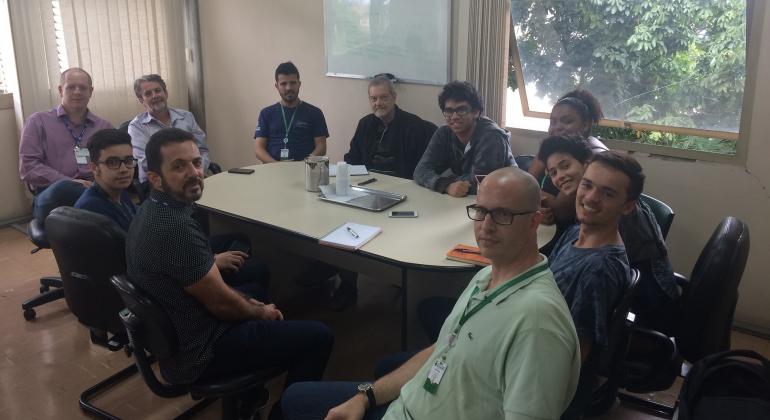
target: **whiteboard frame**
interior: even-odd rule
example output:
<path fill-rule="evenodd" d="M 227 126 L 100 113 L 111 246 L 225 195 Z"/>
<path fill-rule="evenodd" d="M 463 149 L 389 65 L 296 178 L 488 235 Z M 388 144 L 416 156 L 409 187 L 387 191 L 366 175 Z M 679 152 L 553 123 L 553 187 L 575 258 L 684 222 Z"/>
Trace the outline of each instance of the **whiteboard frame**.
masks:
<path fill-rule="evenodd" d="M 398 83 L 419 84 L 435 86 L 443 86 L 451 81 L 451 66 L 453 53 L 451 47 L 452 29 L 452 0 L 445 0 L 447 13 L 447 23 L 446 46 L 447 55 L 446 72 L 446 81 L 440 82 L 425 80 L 400 78 L 398 74 L 395 74 Z M 327 14 L 327 9 L 326 5 L 329 0 L 323 0 L 324 25 L 323 29 L 324 35 L 324 56 L 326 75 L 328 77 L 346 78 L 364 80 L 371 80 L 374 75 L 364 75 L 333 72 L 329 72 L 329 58 L 328 54 L 329 48 L 326 34 Z"/>

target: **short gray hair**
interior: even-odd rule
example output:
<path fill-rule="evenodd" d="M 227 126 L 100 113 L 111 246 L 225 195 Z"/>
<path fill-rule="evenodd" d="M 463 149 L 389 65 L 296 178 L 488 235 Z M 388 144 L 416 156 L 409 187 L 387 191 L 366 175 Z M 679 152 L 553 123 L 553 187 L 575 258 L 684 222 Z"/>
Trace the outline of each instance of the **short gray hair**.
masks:
<path fill-rule="evenodd" d="M 369 82 L 368 87 L 368 91 L 374 86 L 387 86 L 389 91 L 393 96 L 397 96 L 394 84 L 392 80 L 387 77 L 383 76 L 376 76 Z"/>
<path fill-rule="evenodd" d="M 159 83 L 163 90 L 167 91 L 166 83 L 161 77 L 160 75 L 156 74 L 150 74 L 142 76 L 134 81 L 134 85 L 133 86 L 135 94 L 137 98 L 141 99 L 142 95 L 142 89 L 141 85 L 145 82 L 155 82 Z"/>

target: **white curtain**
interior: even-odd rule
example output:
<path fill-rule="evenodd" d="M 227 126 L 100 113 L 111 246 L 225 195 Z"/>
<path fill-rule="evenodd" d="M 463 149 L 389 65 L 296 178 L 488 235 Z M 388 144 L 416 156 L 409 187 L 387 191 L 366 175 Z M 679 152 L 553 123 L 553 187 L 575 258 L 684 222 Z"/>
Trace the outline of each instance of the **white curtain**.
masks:
<path fill-rule="evenodd" d="M 504 119 L 507 78 L 508 42 L 510 15 L 510 0 L 471 0 L 470 5 L 467 75 L 468 81 L 474 84 L 478 89 L 484 100 L 485 114 L 501 126 Z"/>
<path fill-rule="evenodd" d="M 167 83 L 170 106 L 187 108 L 187 95 L 185 79 L 185 55 L 183 31 L 183 0 L 39 0 L 53 6 L 54 31 L 56 50 L 47 49 L 47 62 L 58 62 L 57 67 L 82 67 L 92 75 L 94 86 L 94 94 L 89 105 L 91 111 L 117 125 L 132 118 L 141 110 L 133 92 L 133 81 L 141 75 L 156 73 L 161 75 Z M 52 90 L 58 85 L 58 72 L 51 72 Z"/>

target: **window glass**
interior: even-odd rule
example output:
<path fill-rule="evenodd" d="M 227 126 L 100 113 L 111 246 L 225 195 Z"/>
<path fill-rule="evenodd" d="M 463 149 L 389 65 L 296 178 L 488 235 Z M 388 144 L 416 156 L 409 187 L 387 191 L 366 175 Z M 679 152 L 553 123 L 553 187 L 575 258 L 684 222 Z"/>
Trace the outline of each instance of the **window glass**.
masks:
<path fill-rule="evenodd" d="M 602 105 L 607 124 L 614 127 L 600 130 L 599 134 L 634 141 L 720 153 L 734 154 L 740 119 L 746 71 L 746 0 L 593 0 L 587 1 L 511 0 L 512 23 L 521 71 L 519 75 L 515 53 L 511 58 L 512 77 L 508 81 L 512 89 L 523 88 L 526 100 L 523 105 L 525 115 L 544 116 L 561 95 L 577 87 L 591 91 Z"/>

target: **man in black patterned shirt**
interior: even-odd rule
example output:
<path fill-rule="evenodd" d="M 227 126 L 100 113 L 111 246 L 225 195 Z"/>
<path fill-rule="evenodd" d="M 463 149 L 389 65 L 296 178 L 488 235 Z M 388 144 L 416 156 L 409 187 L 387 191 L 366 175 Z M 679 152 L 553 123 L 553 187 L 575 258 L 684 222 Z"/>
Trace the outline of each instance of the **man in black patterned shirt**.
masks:
<path fill-rule="evenodd" d="M 140 208 L 128 232 L 126 252 L 129 277 L 154 298 L 168 312 L 179 339 L 180 352 L 171 359 L 159 361 L 162 376 L 171 383 L 189 383 L 205 377 L 278 366 L 288 371 L 286 383 L 321 379 L 331 350 L 333 340 L 330 330 L 323 324 L 313 321 L 284 321 L 281 311 L 273 304 L 265 304 L 225 284 L 217 266 L 207 237 L 192 217 L 193 203 L 201 197 L 203 189 L 203 160 L 191 133 L 175 128 L 167 128 L 154 133 L 147 145 L 148 179 L 152 189 L 150 196 Z M 271 415 L 280 418 L 280 408 Z"/>

